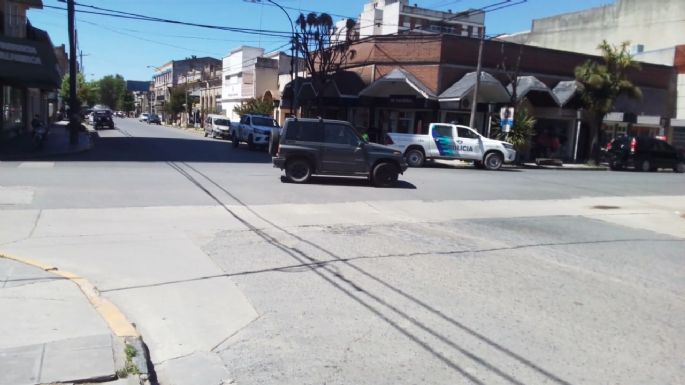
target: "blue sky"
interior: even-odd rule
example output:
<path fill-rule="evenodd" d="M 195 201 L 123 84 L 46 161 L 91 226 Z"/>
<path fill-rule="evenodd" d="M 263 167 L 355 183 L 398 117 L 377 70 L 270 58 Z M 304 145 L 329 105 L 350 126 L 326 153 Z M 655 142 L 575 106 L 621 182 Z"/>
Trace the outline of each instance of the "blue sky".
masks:
<path fill-rule="evenodd" d="M 182 59 L 192 55 L 222 57 L 231 50 L 242 45 L 260 46 L 268 50 L 279 48 L 287 50 L 287 39 L 133 20 L 122 19 L 77 13 L 77 25 L 86 77 L 90 79 L 118 73 L 131 80 L 146 80 L 151 78 L 153 70 L 146 66 L 158 66 L 172 59 Z M 241 0 L 76 0 L 80 3 L 162 18 L 224 26 L 284 31 L 290 31 L 290 26 L 282 11 L 275 7 Z M 611 3 L 611 0 L 529 0 L 525 3 L 486 14 L 487 34 L 511 33 L 530 29 L 532 19 L 585 9 Z M 275 0 L 284 6 L 347 16 L 357 17 L 367 0 Z M 46 8 L 41 10 L 30 10 L 29 17 L 34 26 L 48 31 L 55 45 L 68 43 L 66 30 L 67 20 L 65 11 Z M 501 0 L 409 0 L 423 7 L 456 11 L 487 6 Z M 53 0 L 43 0 L 44 5 L 65 7 L 64 3 Z M 293 19 L 297 18 L 298 11 L 289 11 Z"/>

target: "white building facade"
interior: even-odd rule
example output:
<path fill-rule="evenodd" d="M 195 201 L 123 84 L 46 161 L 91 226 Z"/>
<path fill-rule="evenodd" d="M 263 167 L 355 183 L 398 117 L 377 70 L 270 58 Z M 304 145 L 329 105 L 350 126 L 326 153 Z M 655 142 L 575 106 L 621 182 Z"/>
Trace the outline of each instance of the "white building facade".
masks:
<path fill-rule="evenodd" d="M 223 60 L 222 83 L 222 92 L 221 101 L 222 109 L 231 120 L 236 120 L 240 117 L 233 112 L 234 108 L 251 98 L 269 98 L 273 100 L 280 100 L 281 93 L 286 81 L 290 81 L 290 56 L 282 52 L 276 52 L 265 54 L 264 49 L 254 47 L 244 46 L 231 51 Z"/>
<path fill-rule="evenodd" d="M 428 9 L 409 5 L 409 0 L 373 0 L 364 5 L 356 27 L 360 38 L 381 35 L 389 35 L 407 33 L 417 33 L 448 34 L 462 36 L 479 37 L 484 31 L 485 12 L 477 10 L 470 10 L 454 13 L 450 11 L 446 12 Z M 345 21 L 336 23 L 336 29 L 344 31 Z M 344 32 L 340 35 L 344 36 Z"/>

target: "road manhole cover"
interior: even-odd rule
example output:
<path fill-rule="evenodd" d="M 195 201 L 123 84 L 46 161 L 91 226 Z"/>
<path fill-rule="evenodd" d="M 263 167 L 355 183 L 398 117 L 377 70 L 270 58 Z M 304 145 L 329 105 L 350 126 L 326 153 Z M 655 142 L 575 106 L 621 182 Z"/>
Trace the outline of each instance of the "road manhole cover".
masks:
<path fill-rule="evenodd" d="M 617 206 L 601 205 L 597 205 L 592 207 L 593 209 L 606 210 L 613 210 L 618 209 L 621 207 Z"/>

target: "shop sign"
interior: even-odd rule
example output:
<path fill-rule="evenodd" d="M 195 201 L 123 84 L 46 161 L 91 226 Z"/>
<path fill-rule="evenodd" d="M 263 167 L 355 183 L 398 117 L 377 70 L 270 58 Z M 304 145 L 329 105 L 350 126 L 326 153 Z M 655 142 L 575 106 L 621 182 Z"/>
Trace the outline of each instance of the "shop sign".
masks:
<path fill-rule="evenodd" d="M 416 96 L 414 95 L 390 95 L 389 98 L 389 103 L 395 105 L 411 105 L 413 106 L 416 102 Z"/>
<path fill-rule="evenodd" d="M 35 47 L 28 45 L 4 42 L 0 42 L 0 60 L 10 61 L 28 64 L 34 64 L 39 65 L 41 64 L 41 60 Z"/>
<path fill-rule="evenodd" d="M 500 111 L 500 125 L 503 132 L 510 132 L 510 131 L 514 124 L 514 115 L 515 111 L 513 107 L 503 107 Z"/>

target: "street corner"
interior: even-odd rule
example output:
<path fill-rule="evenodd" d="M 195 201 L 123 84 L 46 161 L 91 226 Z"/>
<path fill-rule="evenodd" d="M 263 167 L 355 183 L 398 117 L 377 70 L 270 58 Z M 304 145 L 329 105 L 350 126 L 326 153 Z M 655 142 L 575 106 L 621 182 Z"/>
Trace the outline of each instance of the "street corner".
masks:
<path fill-rule="evenodd" d="M 135 328 L 114 305 L 99 297 L 96 288 L 83 278 L 36 261 L 0 253 L 0 307 L 5 310 L 0 318 L 0 384 L 15 385 L 66 382 L 99 382 L 134 376 L 138 376 L 137 383 L 145 383 L 149 378 L 147 348 Z"/>

